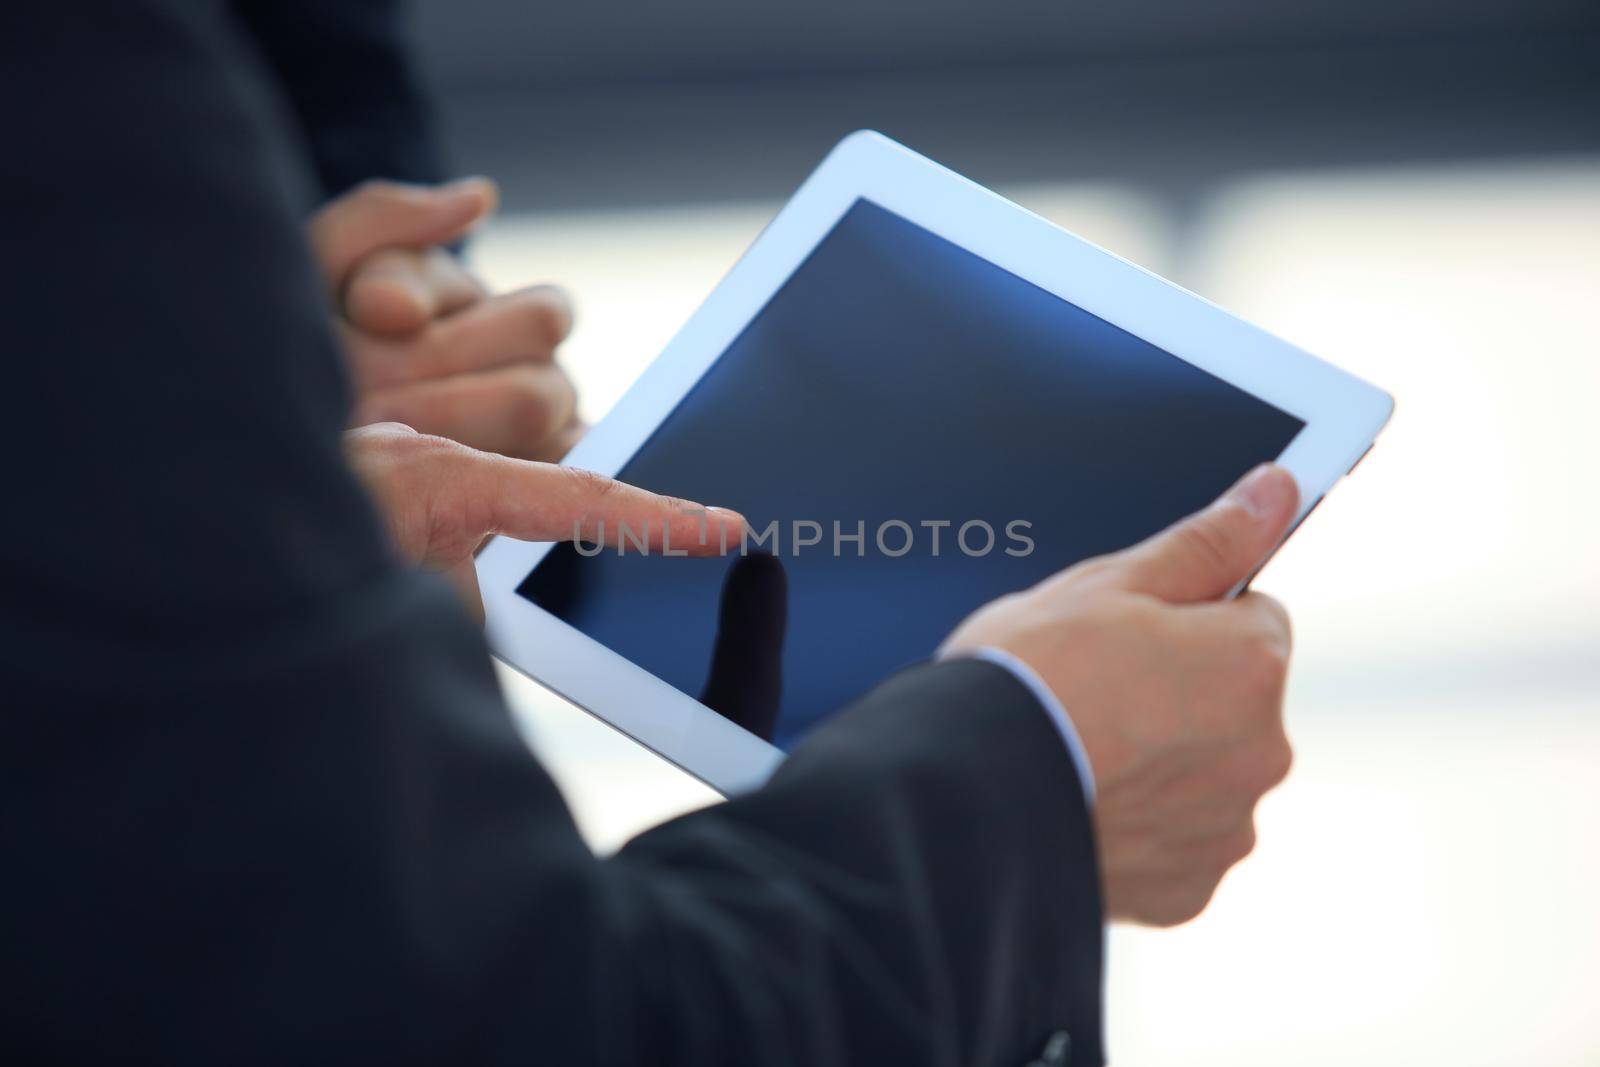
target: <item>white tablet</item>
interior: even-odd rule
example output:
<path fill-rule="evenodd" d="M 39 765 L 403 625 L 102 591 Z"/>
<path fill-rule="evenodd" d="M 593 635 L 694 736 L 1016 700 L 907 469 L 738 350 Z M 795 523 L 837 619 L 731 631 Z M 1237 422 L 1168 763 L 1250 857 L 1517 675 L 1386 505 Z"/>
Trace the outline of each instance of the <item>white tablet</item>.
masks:
<path fill-rule="evenodd" d="M 925 657 L 977 606 L 1084 558 L 1128 546 L 1206 504 L 1256 463 L 1276 459 L 1297 477 L 1306 512 L 1363 456 L 1392 411 L 1390 396 L 873 132 L 852 134 L 830 153 L 660 356 L 565 461 L 655 490 L 741 511 L 751 535 L 721 559 L 664 558 L 497 538 L 477 559 L 492 645 L 506 661 L 724 793 L 757 786 L 801 737 L 887 675 Z"/>

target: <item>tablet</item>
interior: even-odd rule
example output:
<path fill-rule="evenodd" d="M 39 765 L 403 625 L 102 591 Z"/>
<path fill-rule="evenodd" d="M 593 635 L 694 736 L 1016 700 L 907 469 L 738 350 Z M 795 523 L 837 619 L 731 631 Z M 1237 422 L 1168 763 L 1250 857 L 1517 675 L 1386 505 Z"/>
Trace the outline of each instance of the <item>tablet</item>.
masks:
<path fill-rule="evenodd" d="M 828 155 L 657 359 L 565 460 L 653 490 L 741 511 L 751 529 L 723 558 L 666 558 L 496 538 L 477 559 L 492 646 L 510 664 L 726 794 L 757 786 L 798 740 L 884 677 L 929 655 L 979 605 L 1088 557 L 1124 548 L 1207 504 L 1256 463 L 1276 459 L 1301 486 L 1303 516 L 1366 452 L 1393 409 L 1389 395 L 1062 229 L 874 132 L 851 134 Z"/>

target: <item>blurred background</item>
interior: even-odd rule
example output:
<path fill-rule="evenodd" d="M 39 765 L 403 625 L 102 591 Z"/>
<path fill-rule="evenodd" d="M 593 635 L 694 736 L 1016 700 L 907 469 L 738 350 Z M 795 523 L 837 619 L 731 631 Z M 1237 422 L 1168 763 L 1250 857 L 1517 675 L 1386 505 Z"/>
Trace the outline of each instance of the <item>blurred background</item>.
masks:
<path fill-rule="evenodd" d="M 478 266 L 502 286 L 556 279 L 575 292 L 580 318 L 566 355 L 591 420 L 602 416 L 837 138 L 873 126 L 1059 223 L 1386 387 L 1399 399 L 1395 419 L 1359 472 L 1335 491 L 1260 580 L 1294 610 L 1299 641 L 1288 710 L 1299 761 L 1291 780 L 1262 807 L 1258 853 L 1228 878 L 1207 914 L 1177 931 L 1113 930 L 1108 964 L 1109 1042 L 1116 1065 L 1600 1064 L 1600 6 L 1593 0 L 1121 0 L 871 0 L 513 3 L 508 0 L 421 0 L 415 22 L 457 164 L 502 182 L 506 210 L 473 247 Z M 504 671 L 518 711 L 598 849 L 715 795 L 536 685 Z"/>

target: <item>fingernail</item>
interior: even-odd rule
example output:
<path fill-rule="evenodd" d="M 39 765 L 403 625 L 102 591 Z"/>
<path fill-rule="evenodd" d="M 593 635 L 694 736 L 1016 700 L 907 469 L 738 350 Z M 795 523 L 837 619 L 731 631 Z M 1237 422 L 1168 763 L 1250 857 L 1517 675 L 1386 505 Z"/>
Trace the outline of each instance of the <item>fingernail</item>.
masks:
<path fill-rule="evenodd" d="M 1226 494 L 1225 499 L 1242 507 L 1254 518 L 1262 518 L 1284 510 L 1285 499 L 1292 490 L 1293 481 L 1286 471 L 1272 464 L 1262 464 L 1245 476 Z"/>

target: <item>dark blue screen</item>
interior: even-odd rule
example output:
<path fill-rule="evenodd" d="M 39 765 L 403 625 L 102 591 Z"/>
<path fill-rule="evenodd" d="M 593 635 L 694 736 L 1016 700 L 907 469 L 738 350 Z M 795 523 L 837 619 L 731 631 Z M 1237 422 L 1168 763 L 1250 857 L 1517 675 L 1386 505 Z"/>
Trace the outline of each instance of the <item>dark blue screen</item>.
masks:
<path fill-rule="evenodd" d="M 1254 464 L 1277 457 L 1303 422 L 864 199 L 856 203 L 618 475 L 645 488 L 739 510 L 758 533 L 778 521 L 778 541 L 748 555 L 710 560 L 583 554 L 558 546 L 518 591 L 607 647 L 784 748 L 891 671 L 928 656 L 959 621 L 979 605 L 1080 560 L 1129 545 L 1207 503 Z M 820 527 L 821 543 L 796 548 L 795 522 Z M 864 541 L 834 541 L 834 525 Z"/>

